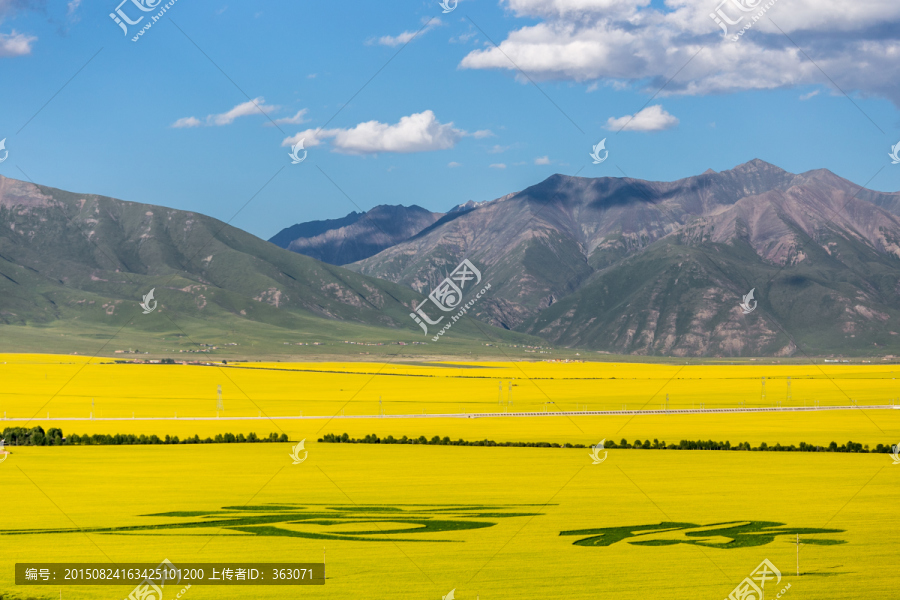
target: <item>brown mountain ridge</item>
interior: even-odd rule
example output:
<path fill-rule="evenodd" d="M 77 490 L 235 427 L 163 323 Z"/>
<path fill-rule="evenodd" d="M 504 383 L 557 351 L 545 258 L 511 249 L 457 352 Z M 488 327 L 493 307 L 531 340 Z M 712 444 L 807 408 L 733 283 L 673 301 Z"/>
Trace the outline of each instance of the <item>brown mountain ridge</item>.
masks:
<path fill-rule="evenodd" d="M 463 258 L 470 258 L 492 283 L 492 295 L 478 303 L 477 316 L 490 324 L 539 335 L 555 343 L 623 353 L 695 355 L 726 355 L 897 351 L 900 307 L 896 290 L 900 276 L 900 194 L 866 190 L 823 169 L 795 175 L 758 159 L 723 172 L 712 172 L 672 182 L 651 182 L 628 178 L 585 178 L 556 175 L 500 201 L 494 201 L 350 266 L 361 273 L 399 283 L 425 293 Z M 760 309 L 745 316 L 737 304 L 753 288 Z"/>

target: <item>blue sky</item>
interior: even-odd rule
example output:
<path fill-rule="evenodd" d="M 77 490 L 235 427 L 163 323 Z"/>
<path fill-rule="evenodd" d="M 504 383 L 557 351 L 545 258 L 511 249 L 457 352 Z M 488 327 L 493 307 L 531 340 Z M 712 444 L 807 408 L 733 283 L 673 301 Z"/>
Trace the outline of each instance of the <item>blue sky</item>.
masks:
<path fill-rule="evenodd" d="M 718 6 L 705 0 L 487 0 L 464 1 L 445 15 L 437 2 L 407 1 L 352 3 L 294 1 L 253 2 L 178 0 L 135 43 L 130 39 L 159 9 L 143 13 L 129 0 L 120 7 L 132 20 L 147 15 L 125 35 L 110 17 L 119 0 L 87 0 L 51 3 L 0 0 L 0 134 L 10 155 L 0 166 L 1 175 L 66 189 L 203 212 L 266 238 L 292 223 L 340 216 L 380 204 L 415 204 L 440 212 L 467 200 L 483 201 L 522 189 L 555 173 L 671 180 L 760 158 L 796 173 L 821 167 L 877 190 L 900 191 L 900 165 L 892 165 L 888 153 L 900 140 L 898 40 L 900 5 L 871 0 L 871 11 L 846 0 L 780 0 L 736 42 L 723 38 L 708 14 Z M 290 144 L 302 136 L 308 156 L 301 164 L 290 164 Z M 610 157 L 595 166 L 587 153 L 604 137 Z M 722 10 L 735 19 L 742 13 L 728 4 Z M 622 132 L 621 125 L 645 108 Z M 742 0 L 755 8 L 761 0 Z"/>

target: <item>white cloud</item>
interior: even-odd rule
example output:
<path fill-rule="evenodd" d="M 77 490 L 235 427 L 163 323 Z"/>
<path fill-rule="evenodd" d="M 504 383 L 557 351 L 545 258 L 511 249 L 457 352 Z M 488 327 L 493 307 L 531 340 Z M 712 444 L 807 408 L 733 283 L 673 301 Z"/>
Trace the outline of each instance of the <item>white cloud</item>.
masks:
<path fill-rule="evenodd" d="M 458 43 L 462 44 L 466 43 L 470 40 L 478 35 L 478 32 L 470 29 L 470 31 L 463 33 L 456 37 L 452 37 L 447 40 L 451 43 Z"/>
<path fill-rule="evenodd" d="M 171 127 L 176 128 L 187 128 L 198 127 L 202 125 L 202 122 L 198 119 L 194 117 L 184 117 L 186 118 L 181 118 L 174 122 Z"/>
<path fill-rule="evenodd" d="M 453 161 L 447 164 L 449 168 L 453 168 L 462 166 L 461 163 L 460 163 Z"/>
<path fill-rule="evenodd" d="M 509 149 L 512 146 L 508 146 L 494 145 L 488 152 L 493 154 L 502 153 Z"/>
<path fill-rule="evenodd" d="M 305 130 L 283 140 L 282 146 L 289 146 L 304 138 L 306 147 L 318 146 L 325 139 L 331 138 L 335 151 L 350 154 L 372 154 L 381 152 L 408 153 L 440 150 L 452 148 L 467 132 L 454 128 L 452 123 L 441 124 L 431 110 L 402 117 L 397 124 L 387 124 L 372 120 L 348 129 Z"/>
<path fill-rule="evenodd" d="M 224 113 L 207 116 L 207 123 L 218 126 L 231 124 L 235 119 L 239 117 L 258 114 L 262 113 L 266 114 L 279 108 L 278 106 L 266 105 L 263 97 L 258 97 L 254 99 L 237 105 L 230 110 Z"/>
<path fill-rule="evenodd" d="M 297 133 L 293 136 L 289 136 L 282 141 L 282 146 L 292 146 L 301 140 L 304 140 L 304 148 L 311 148 L 320 145 L 325 139 L 334 135 L 337 130 L 324 130 L 308 129 Z"/>
<path fill-rule="evenodd" d="M 640 131 L 644 132 L 665 130 L 674 127 L 679 123 L 678 119 L 664 110 L 661 105 L 655 105 L 643 109 L 634 115 L 628 115 L 618 118 L 609 118 L 606 125 L 606 129 L 616 131 L 624 130 L 627 131 Z"/>
<path fill-rule="evenodd" d="M 404 117 L 396 124 L 390 125 L 374 121 L 361 123 L 352 129 L 340 131 L 335 137 L 334 144 L 340 150 L 350 153 L 398 152 L 403 153 L 438 150 L 452 148 L 463 134 L 460 130 L 454 129 L 452 123 L 442 124 L 438 122 L 433 112 L 429 110 L 424 112 Z"/>
<path fill-rule="evenodd" d="M 80 6 L 82 0 L 70 0 L 67 5 L 67 16 L 71 16 Z"/>
<path fill-rule="evenodd" d="M 284 124 L 301 124 L 306 122 L 309 120 L 304 118 L 309 109 L 300 109 L 294 116 L 290 117 L 276 118 L 273 123 L 279 125 Z M 274 125 L 270 122 L 267 122 L 266 125 L 270 126 Z"/>
<path fill-rule="evenodd" d="M 473 131 L 472 136 L 477 139 L 481 139 L 489 137 L 493 137 L 495 135 L 492 131 L 488 130 L 478 130 L 474 132 Z"/>
<path fill-rule="evenodd" d="M 462 58 L 460 68 L 523 70 L 533 79 L 589 82 L 617 80 L 625 84 L 638 83 L 654 93 L 662 88 L 661 96 L 679 94 L 698 95 L 829 83 L 819 67 L 845 91 L 884 96 L 900 106 L 900 4 L 894 0 L 769 0 L 741 0 L 742 6 L 755 8 L 752 12 L 740 12 L 733 2 L 720 6 L 730 19 L 744 18 L 737 26 L 730 26 L 728 38 L 709 16 L 717 7 L 717 0 L 666 0 L 664 7 L 653 7 L 649 0 L 505 0 L 507 7 L 518 16 L 540 21 L 509 32 L 498 48 L 488 44 Z M 765 6 L 770 7 L 736 43 L 731 38 Z M 801 52 L 780 31 L 784 31 L 805 51 Z"/>
<path fill-rule="evenodd" d="M 504 169 L 506 168 L 506 164 L 502 163 L 496 163 L 494 164 L 490 164 L 489 167 L 491 168 L 500 169 Z"/>
<path fill-rule="evenodd" d="M 32 49 L 32 43 L 38 39 L 37 37 L 19 33 L 13 30 L 8 34 L 4 34 L 0 33 L 0 57 L 12 57 L 26 55 L 30 54 Z"/>
<path fill-rule="evenodd" d="M 813 97 L 819 94 L 820 90 L 817 89 L 810 92 L 802 95 L 798 98 L 802 101 L 808 100 Z"/>
<path fill-rule="evenodd" d="M 544 157 L 539 157 L 534 160 L 534 164 L 537 165 L 549 165 L 551 161 L 550 162 L 549 156 L 542 156 Z"/>
<path fill-rule="evenodd" d="M 508 0 L 507 4 L 511 10 L 521 17 L 562 17 L 583 18 L 590 15 L 608 13 L 617 13 L 621 15 L 633 14 L 636 8 L 649 5 L 651 0 Z"/>
<path fill-rule="evenodd" d="M 207 115 L 205 124 L 211 126 L 222 126 L 231 124 L 238 117 L 260 114 L 267 114 L 281 107 L 273 105 L 265 105 L 265 101 L 263 97 L 258 97 L 254 99 L 237 105 L 225 113 Z M 192 116 L 178 119 L 172 126 L 180 128 L 187 127 L 197 127 L 205 123 Z M 289 119 L 301 117 L 305 109 Z"/>
<path fill-rule="evenodd" d="M 405 31 L 395 36 L 383 36 L 377 39 L 377 44 L 394 47 L 399 45 L 408 43 L 411 40 L 417 35 L 417 31 Z"/>
<path fill-rule="evenodd" d="M 441 20 L 437 18 L 433 18 L 428 20 L 426 24 L 421 29 L 414 31 L 405 31 L 396 36 L 383 36 L 375 40 L 368 40 L 366 43 L 370 45 L 374 43 L 387 46 L 394 47 L 408 43 L 415 37 L 423 35 L 433 28 L 442 24 Z"/>

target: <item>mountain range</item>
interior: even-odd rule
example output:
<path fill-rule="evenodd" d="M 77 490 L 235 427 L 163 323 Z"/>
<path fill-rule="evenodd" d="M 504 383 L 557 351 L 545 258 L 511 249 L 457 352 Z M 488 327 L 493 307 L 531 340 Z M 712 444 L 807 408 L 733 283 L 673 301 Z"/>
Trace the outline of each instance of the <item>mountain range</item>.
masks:
<path fill-rule="evenodd" d="M 162 314 L 231 328 L 240 323 L 293 331 L 340 326 L 422 334 L 409 314 L 464 258 L 472 262 L 492 288 L 467 313 L 484 322 L 455 327 L 454 334 L 476 338 L 504 335 L 608 353 L 679 356 L 784 356 L 900 353 L 900 194 L 866 190 L 823 169 L 795 175 L 758 159 L 722 172 L 711 171 L 669 183 L 626 178 L 581 178 L 557 174 L 521 191 L 486 202 L 466 202 L 442 214 L 414 206 L 380 206 L 339 219 L 302 223 L 283 230 L 267 242 L 206 215 L 87 194 L 77 194 L 0 176 L 0 323 L 32 327 L 63 321 L 81 327 L 99 324 L 163 331 L 163 321 L 142 319 L 134 301 L 154 288 Z M 751 311 L 739 305 L 752 290 Z"/>
<path fill-rule="evenodd" d="M 702 174 L 672 182 L 651 182 L 628 178 L 583 178 L 555 175 L 520 192 L 495 200 L 347 267 L 368 275 L 426 292 L 463 258 L 469 258 L 493 284 L 492 294 L 475 308 L 476 316 L 489 324 L 539 336 L 556 344 L 624 354 L 711 356 L 877 353 L 898 350 L 900 259 L 900 194 L 868 191 L 823 169 L 794 175 L 758 159 L 729 170 Z M 745 316 L 738 304 L 752 289 L 759 307 Z"/>
<path fill-rule="evenodd" d="M 380 205 L 366 212 L 353 212 L 340 219 L 314 221 L 298 224 L 284 229 L 268 240 L 281 247 L 333 265 L 341 265 L 362 260 L 411 237 L 442 217 L 444 213 L 434 213 L 415 205 L 409 207 Z"/>
<path fill-rule="evenodd" d="M 470 200 L 452 208 L 446 213 L 435 213 L 413 204 L 408 207 L 401 205 L 380 205 L 364 212 L 352 212 L 342 218 L 304 222 L 283 229 L 268 240 L 285 249 L 302 254 L 333 265 L 344 265 L 365 259 L 423 232 L 432 227 L 438 227 L 470 211 L 485 205 L 490 201 L 477 202 Z"/>
<path fill-rule="evenodd" d="M 175 337 L 191 340 L 200 335 L 223 339 L 223 331 L 269 341 L 308 339 L 419 339 L 421 332 L 408 314 L 421 295 L 405 286 L 365 276 L 281 248 L 213 218 L 196 213 L 89 194 L 74 193 L 0 176 L 0 339 L 4 350 L 13 350 L 24 334 L 43 335 L 42 344 L 50 340 L 52 351 L 69 351 L 75 342 L 59 337 L 105 339 L 143 333 L 139 339 L 154 341 L 153 334 L 175 333 Z M 465 323 L 456 327 L 457 334 L 473 336 L 486 328 Z M 154 315 L 148 317 L 138 302 L 152 291 Z"/>

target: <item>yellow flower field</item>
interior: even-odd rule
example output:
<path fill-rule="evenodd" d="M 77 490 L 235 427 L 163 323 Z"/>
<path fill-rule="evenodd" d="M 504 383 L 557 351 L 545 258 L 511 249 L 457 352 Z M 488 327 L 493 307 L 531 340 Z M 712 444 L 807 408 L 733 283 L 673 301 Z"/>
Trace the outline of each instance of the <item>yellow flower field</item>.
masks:
<path fill-rule="evenodd" d="M 8 413 L 2 427 L 61 427 L 66 434 L 125 433 L 207 437 L 220 433 L 286 433 L 293 443 L 114 446 L 15 447 L 0 467 L 2 491 L 0 594 L 11 590 L 23 597 L 59 598 L 60 588 L 15 588 L 12 564 L 27 561 L 211 562 L 241 559 L 256 562 L 319 562 L 327 550 L 327 584 L 294 591 L 281 587 L 230 588 L 194 585 L 184 598 L 262 598 L 442 598 L 453 588 L 459 600 L 524 597 L 561 598 L 724 598 L 766 558 L 780 569 L 783 580 L 765 596 L 772 599 L 788 584 L 785 599 L 886 597 L 900 582 L 889 555 L 900 535 L 893 505 L 900 469 L 887 454 L 797 453 L 611 449 L 605 462 L 593 465 L 587 449 L 567 449 L 317 443 L 324 434 L 415 436 L 594 444 L 603 439 L 713 440 L 775 444 L 854 442 L 870 445 L 900 442 L 900 410 L 883 409 L 801 412 L 503 417 L 431 417 L 427 414 L 506 411 L 512 381 L 512 411 L 659 408 L 669 393 L 671 408 L 794 405 L 889 405 L 898 395 L 892 365 L 670 365 L 594 363 L 477 363 L 469 364 L 261 363 L 221 366 L 103 364 L 109 360 L 40 355 L 0 355 L 0 411 Z M 124 598 L 132 587 L 61 587 L 62 598 Z M 308 461 L 292 465 L 291 446 L 305 438 Z M 216 386 L 222 385 L 225 409 L 216 420 Z M 801 532 L 800 577 L 796 575 L 796 535 Z M 791 399 L 773 397 L 784 393 L 791 376 Z M 762 376 L 766 376 L 766 400 L 761 399 Z"/>
<path fill-rule="evenodd" d="M 732 407 L 819 406 L 900 404 L 899 365 L 705 365 L 593 363 L 434 363 L 419 365 L 383 363 L 247 363 L 203 366 L 183 365 L 114 364 L 109 360 L 47 355 L 0 355 L 0 376 L 5 384 L 0 394 L 0 409 L 10 417 L 90 417 L 93 400 L 95 417 L 164 417 L 215 416 L 217 386 L 222 385 L 225 416 L 294 415 L 362 415 L 523 411 L 659 409 L 667 404 L 670 409 Z"/>
<path fill-rule="evenodd" d="M 793 599 L 888 597 L 900 582 L 889 551 L 900 541 L 893 501 L 900 473 L 886 455 L 612 450 L 606 462 L 593 466 L 586 450 L 310 444 L 310 459 L 299 465 L 290 465 L 288 444 L 40 448 L 21 448 L 2 468 L 4 500 L 2 545 L 6 556 L 0 576 L 0 589 L 11 589 L 13 561 L 205 561 L 319 561 L 327 548 L 327 586 L 305 587 L 288 597 L 329 598 L 440 598 L 454 588 L 459 599 L 482 598 L 723 598 L 766 557 L 780 569 Z M 365 530 L 376 540 L 322 539 L 251 533 L 213 527 L 166 529 L 171 523 L 202 522 L 200 517 L 143 516 L 162 512 L 195 511 L 218 515 L 224 507 L 263 506 L 268 504 L 303 511 L 361 511 L 372 522 L 323 524 L 279 523 L 277 529 L 338 536 Z M 737 548 L 708 547 L 732 541 L 702 528 L 724 522 L 773 523 L 780 528 L 826 529 L 833 532 L 802 535 L 801 576 L 796 577 L 794 535 L 779 535 L 769 543 Z M 671 545 L 635 545 L 626 540 L 603 546 L 574 545 L 588 535 L 560 536 L 563 531 L 630 526 L 650 527 L 665 522 L 689 523 L 698 528 L 654 533 L 631 541 L 669 541 Z M 381 530 L 416 528 L 401 516 L 407 512 L 452 508 L 440 518 L 486 521 L 489 527 L 461 531 L 380 534 Z M 125 597 L 130 587 L 63 587 L 63 598 Z M 150 525 L 162 528 L 124 533 L 57 533 L 49 531 Z M 231 588 L 194 586 L 191 599 L 235 597 Z M 285 587 L 256 587 L 252 598 L 285 598 Z"/>

